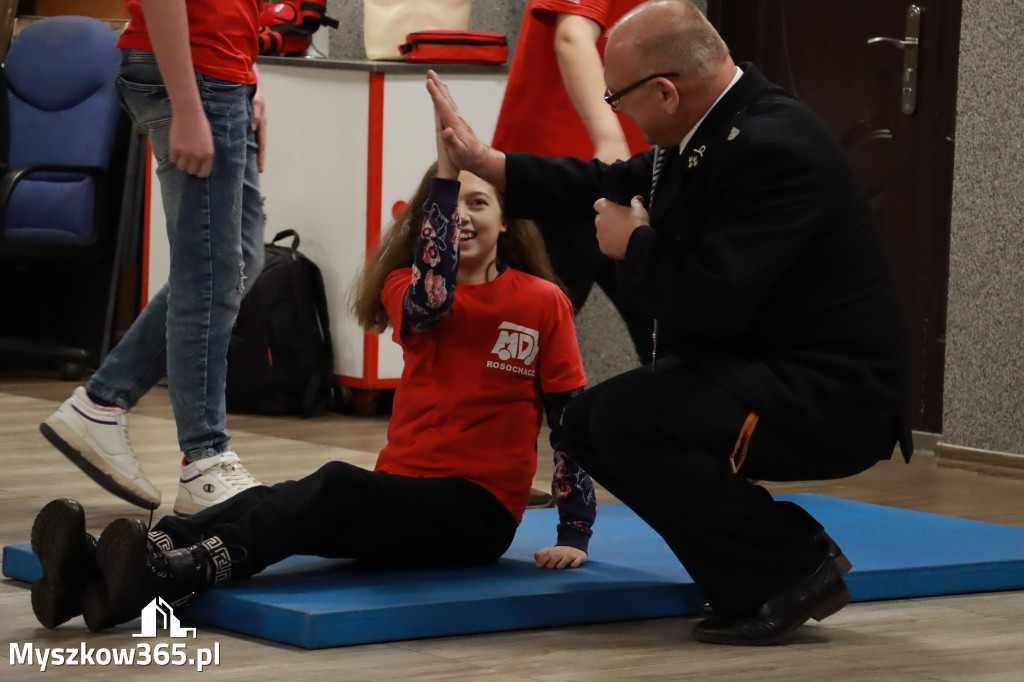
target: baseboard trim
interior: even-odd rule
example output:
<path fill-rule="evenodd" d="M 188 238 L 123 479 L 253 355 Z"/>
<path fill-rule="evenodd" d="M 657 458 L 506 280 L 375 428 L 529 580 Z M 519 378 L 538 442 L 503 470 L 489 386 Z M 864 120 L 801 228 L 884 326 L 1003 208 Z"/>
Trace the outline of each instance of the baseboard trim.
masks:
<path fill-rule="evenodd" d="M 1024 455 L 980 449 L 948 444 L 939 442 L 935 446 L 935 456 L 937 466 L 970 470 L 980 473 L 993 474 L 1018 478 L 1024 478 Z"/>
<path fill-rule="evenodd" d="M 913 445 L 915 454 L 934 454 L 936 445 L 941 441 L 941 434 L 929 432 L 917 431 L 912 431 Z"/>

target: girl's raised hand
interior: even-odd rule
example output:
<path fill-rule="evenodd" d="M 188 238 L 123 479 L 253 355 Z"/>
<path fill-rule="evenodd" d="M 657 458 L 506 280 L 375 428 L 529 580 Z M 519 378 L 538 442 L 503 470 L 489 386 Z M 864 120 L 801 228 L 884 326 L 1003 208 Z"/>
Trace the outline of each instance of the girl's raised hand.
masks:
<path fill-rule="evenodd" d="M 456 180 L 458 176 L 459 171 L 450 158 L 447 148 L 442 137 L 443 128 L 439 114 L 435 110 L 435 134 L 437 153 L 437 177 L 443 179 Z"/>

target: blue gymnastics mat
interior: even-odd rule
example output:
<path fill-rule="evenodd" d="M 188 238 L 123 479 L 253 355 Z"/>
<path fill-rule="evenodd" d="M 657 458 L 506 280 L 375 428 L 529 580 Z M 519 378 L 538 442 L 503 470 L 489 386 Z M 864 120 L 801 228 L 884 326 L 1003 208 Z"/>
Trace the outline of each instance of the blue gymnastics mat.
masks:
<path fill-rule="evenodd" d="M 624 505 L 600 506 L 588 563 L 578 570 L 543 571 L 533 567 L 532 553 L 552 543 L 557 516 L 554 509 L 528 511 L 510 550 L 497 564 L 475 567 L 403 569 L 343 560 L 293 557 L 273 566 L 251 580 L 212 590 L 178 613 L 183 619 L 311 649 L 416 638 L 695 614 L 705 600 L 661 538 Z M 1018 589 L 1024 589 L 1024 529 L 814 495 L 778 496 L 799 503 L 825 526 L 854 564 L 846 579 L 855 601 L 862 601 Z M 11 545 L 3 550 L 3 575 L 28 581 L 38 577 L 40 568 L 28 545 Z"/>

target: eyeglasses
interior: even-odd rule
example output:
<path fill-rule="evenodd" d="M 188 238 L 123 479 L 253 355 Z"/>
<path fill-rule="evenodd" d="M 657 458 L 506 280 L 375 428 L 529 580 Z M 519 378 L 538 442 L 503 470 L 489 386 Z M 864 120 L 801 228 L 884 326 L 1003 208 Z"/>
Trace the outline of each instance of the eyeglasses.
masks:
<path fill-rule="evenodd" d="M 674 71 L 670 73 L 658 73 L 649 75 L 621 89 L 614 93 L 610 93 L 606 88 L 604 99 L 607 104 L 614 109 L 625 95 L 654 79 L 663 77 L 668 78 L 680 75 Z"/>

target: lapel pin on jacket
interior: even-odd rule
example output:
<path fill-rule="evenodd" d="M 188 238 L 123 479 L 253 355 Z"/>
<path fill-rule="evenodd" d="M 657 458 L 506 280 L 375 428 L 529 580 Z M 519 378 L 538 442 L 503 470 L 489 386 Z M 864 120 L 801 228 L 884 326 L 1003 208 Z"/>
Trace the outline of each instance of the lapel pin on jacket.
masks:
<path fill-rule="evenodd" d="M 728 135 L 727 140 L 731 141 L 737 137 L 740 133 L 739 129 L 735 127 L 732 127 Z"/>
<path fill-rule="evenodd" d="M 694 154 L 688 158 L 688 168 L 694 168 L 699 162 L 698 154 L 701 159 L 706 149 L 706 145 L 701 145 L 701 146 L 692 150 Z"/>

